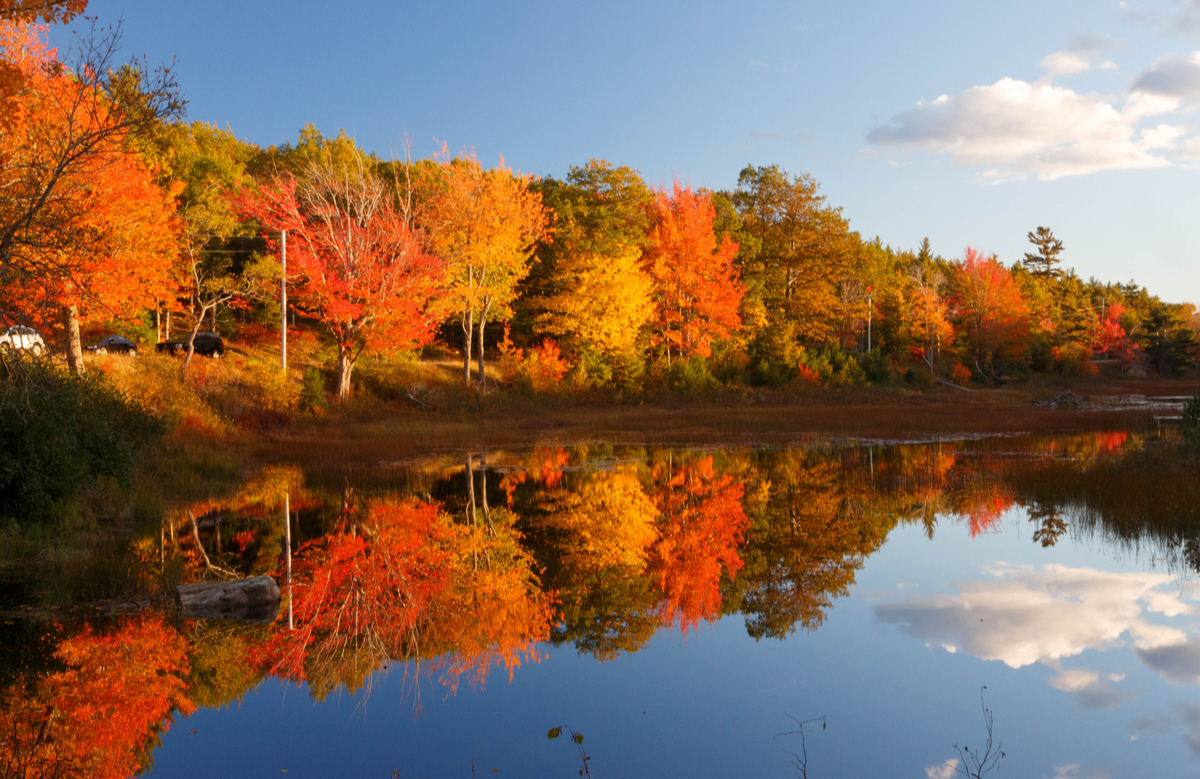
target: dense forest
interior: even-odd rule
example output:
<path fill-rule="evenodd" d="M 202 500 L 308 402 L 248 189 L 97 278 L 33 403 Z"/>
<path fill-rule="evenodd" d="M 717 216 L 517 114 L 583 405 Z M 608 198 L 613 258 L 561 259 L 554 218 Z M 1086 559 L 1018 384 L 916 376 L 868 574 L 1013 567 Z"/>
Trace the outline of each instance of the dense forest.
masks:
<path fill-rule="evenodd" d="M 945 259 L 925 241 L 913 249 L 897 249 L 853 230 L 841 209 L 827 202 L 813 178 L 771 166 L 747 166 L 730 190 L 709 191 L 678 182 L 654 187 L 628 167 L 593 158 L 560 179 L 521 175 L 503 164 L 487 169 L 470 151 L 424 159 L 380 159 L 343 133 L 330 139 L 308 124 L 294 141 L 263 149 L 211 124 L 182 122 L 184 103 L 171 71 L 115 63 L 115 37 L 98 32 L 65 64 L 48 42 L 45 22 L 71 19 L 83 3 L 15 4 L 2 23 L 0 150 L 5 197 L 0 202 L 0 308 L 11 323 L 31 324 L 49 335 L 75 374 L 85 371 L 81 343 L 115 331 L 145 343 L 212 330 L 232 339 L 279 323 L 281 280 L 298 327 L 316 332 L 329 349 L 325 369 L 331 394 L 349 396 L 354 368 L 362 355 L 397 355 L 436 343 L 459 354 L 464 383 L 549 389 L 678 387 L 697 390 L 732 384 L 853 386 L 870 382 L 993 384 L 1041 373 L 1078 376 L 1108 362 L 1126 371 L 1183 374 L 1196 358 L 1198 319 L 1193 305 L 1166 303 L 1135 284 L 1084 280 L 1063 264 L 1064 243 L 1041 225 L 1029 233 L 1030 252 L 1008 266 L 979 246 Z M 495 357 L 503 370 L 488 374 L 486 361 Z"/>

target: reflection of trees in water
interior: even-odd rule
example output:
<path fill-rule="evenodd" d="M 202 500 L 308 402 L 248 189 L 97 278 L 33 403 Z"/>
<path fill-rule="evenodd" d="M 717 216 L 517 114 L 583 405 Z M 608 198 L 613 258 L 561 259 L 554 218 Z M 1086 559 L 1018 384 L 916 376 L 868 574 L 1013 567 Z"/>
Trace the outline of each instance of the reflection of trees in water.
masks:
<path fill-rule="evenodd" d="M 517 456 L 498 452 L 456 457 L 403 476 L 400 490 L 376 473 L 361 481 L 352 472 L 316 485 L 294 470 L 272 470 L 229 497 L 180 508 L 169 515 L 160 537 L 133 545 L 143 562 L 180 568 L 190 577 L 208 575 L 201 550 L 217 565 L 243 573 L 278 572 L 283 566 L 283 493 L 304 514 L 296 526 L 292 632 L 283 618 L 272 626 L 190 625 L 191 661 L 178 654 L 183 639 L 154 621 L 133 622 L 114 645 L 92 632 L 47 644 L 57 655 L 88 659 L 68 669 L 46 666 L 37 682 L 5 692 L 4 749 L 12 766 L 115 766 L 118 773 L 146 763 L 145 745 L 173 708 L 226 705 L 270 673 L 307 684 L 318 699 L 342 685 L 354 692 L 388 662 L 414 660 L 454 691 L 460 683 L 483 683 L 497 666 L 510 671 L 536 655 L 535 642 L 550 639 L 603 659 L 640 649 L 658 630 L 676 625 L 683 632 L 727 614 L 742 613 L 750 636 L 784 638 L 800 627 L 813 631 L 854 581 L 857 571 L 899 523 L 919 524 L 932 537 L 940 521 L 949 518 L 973 535 L 990 530 L 1014 503 L 1027 505 L 1035 542 L 1050 547 L 1067 532 L 1099 531 L 1128 544 L 1170 549 L 1178 564 L 1200 569 L 1200 483 L 1175 465 L 1149 460 L 1135 473 L 1150 486 L 1134 486 L 1113 461 L 1088 461 L 1085 455 L 1128 444 L 1125 438 L 1110 435 L 1031 444 L 1038 457 L 1008 455 L 1012 441 L 784 450 L 696 451 L 547 447 Z M 82 700 L 64 686 L 67 681 L 91 695 L 107 697 L 111 737 L 84 732 Z M 104 676 L 88 670 L 104 663 L 130 666 L 125 675 Z M 1160 481 L 1145 479 L 1150 467 L 1163 469 Z M 193 536 L 187 510 L 201 520 Z M 142 685 L 138 667 L 155 669 Z M 42 726 L 55 742 L 39 740 Z M 144 659 L 157 640 L 155 659 Z"/>
<path fill-rule="evenodd" d="M 712 456 L 688 458 L 669 456 L 667 461 L 657 458 L 651 469 L 654 502 L 659 512 L 658 536 L 653 549 L 650 568 L 661 596 L 658 614 L 661 625 L 678 624 L 685 633 L 701 621 L 715 619 L 721 614 L 723 598 L 720 587 L 723 575 L 734 579 L 744 564 L 738 552 L 750 523 L 742 504 L 744 487 L 731 476 L 717 474 Z"/>
<path fill-rule="evenodd" d="M 534 509 L 525 517 L 541 547 L 538 559 L 545 569 L 547 585 L 558 592 L 563 616 L 553 635 L 555 642 L 573 641 L 581 650 L 603 659 L 639 649 L 652 636 L 659 624 L 652 578 L 645 569 L 657 534 L 655 523 L 660 511 L 646 494 L 636 474 L 627 470 L 595 470 L 587 472 L 571 472 L 555 477 L 553 487 L 539 491 L 533 499 Z"/>
<path fill-rule="evenodd" d="M 550 614 L 548 599 L 540 590 L 508 511 L 496 510 L 488 527 L 456 523 L 436 505 L 404 501 L 373 501 L 369 505 L 343 509 L 344 527 L 306 543 L 295 556 L 293 566 L 293 596 L 294 632 L 279 624 L 261 648 L 260 664 L 269 673 L 309 684 L 310 693 L 319 700 L 342 684 L 352 692 L 362 687 L 369 675 L 389 661 L 426 660 L 453 689 L 463 677 L 481 684 L 497 662 L 510 670 L 535 654 L 532 644 L 547 637 Z"/>
<path fill-rule="evenodd" d="M 742 554 L 746 567 L 731 591 L 730 604 L 745 615 L 747 630 L 753 638 L 784 638 L 798 625 L 812 631 L 821 625 L 835 598 L 846 593 L 865 557 L 880 546 L 896 521 L 867 507 L 868 488 L 856 470 L 843 469 L 839 459 L 800 450 L 792 450 L 763 457 L 750 472 L 752 481 L 747 488 L 750 527 Z"/>
<path fill-rule="evenodd" d="M 159 733 L 170 726 L 173 712 L 189 713 L 194 707 L 185 694 L 187 687 L 182 677 L 188 672 L 188 647 L 183 637 L 160 618 L 131 619 L 102 631 L 85 626 L 57 644 L 53 654 L 66 668 L 13 684 L 0 696 L 0 775 L 8 777 L 91 777 L 97 779 L 121 779 L 151 767 L 151 750 L 159 744 Z"/>
<path fill-rule="evenodd" d="M 1145 557 L 1174 569 L 1200 572 L 1200 462 L 1172 446 L 1169 442 L 1150 441 L 1119 456 L 1103 456 L 1092 460 L 1060 459 L 1043 463 L 1022 463 L 1010 469 L 1004 478 L 1029 502 L 1031 520 L 1046 528 L 1046 516 L 1051 513 L 1066 527 L 1073 527 L 1080 534 L 1097 536 L 1126 553 Z"/>
<path fill-rule="evenodd" d="M 1044 548 L 1054 547 L 1060 537 L 1067 532 L 1067 524 L 1062 515 L 1061 507 L 1051 504 L 1044 504 L 1035 500 L 1026 506 L 1030 522 L 1036 527 L 1032 538 Z"/>

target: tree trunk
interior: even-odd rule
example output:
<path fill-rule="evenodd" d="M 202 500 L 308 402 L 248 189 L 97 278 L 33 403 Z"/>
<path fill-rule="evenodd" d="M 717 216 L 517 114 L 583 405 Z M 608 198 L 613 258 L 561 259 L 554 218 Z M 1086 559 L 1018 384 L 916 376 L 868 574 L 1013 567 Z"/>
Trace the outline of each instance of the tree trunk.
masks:
<path fill-rule="evenodd" d="M 203 315 L 202 310 L 201 317 L 197 319 L 195 324 L 187 341 L 187 349 L 181 371 L 182 373 L 186 374 L 195 351 L 194 344 L 195 337 L 201 325 L 200 325 Z"/>
<path fill-rule="evenodd" d="M 462 323 L 462 327 L 464 334 L 464 345 L 463 349 L 464 365 L 463 379 L 465 384 L 471 384 L 470 368 L 471 356 L 472 338 L 474 327 L 474 309 L 464 311 Z"/>
<path fill-rule="evenodd" d="M 481 316 L 478 328 L 477 361 L 478 384 L 480 391 L 486 391 L 485 355 L 484 352 L 484 329 L 486 316 Z"/>
<path fill-rule="evenodd" d="M 83 359 L 78 317 L 78 307 L 74 305 L 68 305 L 63 310 L 66 335 L 66 354 L 69 370 L 74 375 L 82 375 L 86 372 Z"/>
<path fill-rule="evenodd" d="M 351 392 L 351 375 L 355 360 L 352 355 L 352 349 L 349 347 L 339 347 L 339 351 L 337 373 L 337 397 L 339 402 L 343 401 L 349 397 Z"/>
<path fill-rule="evenodd" d="M 176 591 L 183 617 L 187 619 L 218 619 L 266 623 L 273 622 L 279 610 L 281 595 L 277 584 L 270 576 L 261 576 L 222 582 L 212 582 L 178 586 Z"/>
<path fill-rule="evenodd" d="M 171 340 L 171 313 L 170 309 L 167 309 L 165 315 L 165 340 Z"/>

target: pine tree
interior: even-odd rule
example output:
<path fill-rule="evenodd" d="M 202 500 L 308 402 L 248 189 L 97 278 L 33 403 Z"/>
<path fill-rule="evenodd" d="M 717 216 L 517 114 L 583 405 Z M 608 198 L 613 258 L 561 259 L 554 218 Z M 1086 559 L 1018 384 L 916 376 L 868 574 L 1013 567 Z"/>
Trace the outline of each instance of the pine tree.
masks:
<path fill-rule="evenodd" d="M 1053 266 L 1060 262 L 1057 255 L 1064 249 L 1061 240 L 1056 239 L 1050 229 L 1046 227 L 1039 226 L 1036 231 L 1027 233 L 1029 241 L 1037 247 L 1038 253 L 1025 253 L 1023 263 L 1034 274 L 1046 279 L 1060 276 L 1062 272 Z"/>

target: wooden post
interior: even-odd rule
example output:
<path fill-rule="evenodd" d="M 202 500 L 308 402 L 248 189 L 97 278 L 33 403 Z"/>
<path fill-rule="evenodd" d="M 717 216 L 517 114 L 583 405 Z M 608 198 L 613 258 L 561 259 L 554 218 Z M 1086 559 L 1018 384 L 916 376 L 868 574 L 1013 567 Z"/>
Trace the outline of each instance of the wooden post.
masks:
<path fill-rule="evenodd" d="M 287 230 L 281 230 L 281 285 L 280 290 L 281 312 L 281 365 L 282 371 L 286 376 L 287 370 L 287 250 Z"/>

